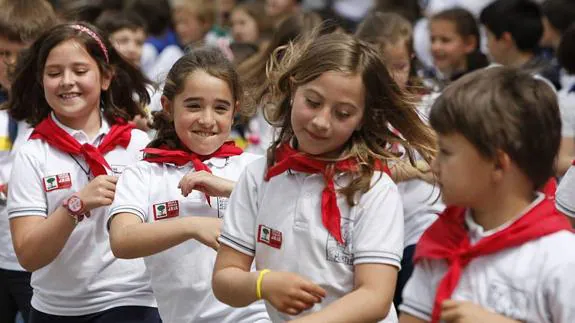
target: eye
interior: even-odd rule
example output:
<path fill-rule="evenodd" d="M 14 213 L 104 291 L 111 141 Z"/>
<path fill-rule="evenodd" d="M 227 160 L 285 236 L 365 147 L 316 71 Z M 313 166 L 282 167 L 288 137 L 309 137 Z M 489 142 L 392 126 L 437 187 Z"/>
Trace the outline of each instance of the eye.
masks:
<path fill-rule="evenodd" d="M 229 109 L 229 107 L 227 106 L 222 105 L 220 106 L 216 106 L 215 108 L 216 112 L 222 114 L 226 113 Z"/>
<path fill-rule="evenodd" d="M 200 104 L 196 103 L 189 103 L 191 104 L 187 104 L 186 107 L 189 110 L 199 110 L 201 108 Z"/>
<path fill-rule="evenodd" d="M 313 108 L 319 107 L 320 103 L 312 100 L 308 98 L 306 98 L 305 101 L 307 105 Z"/>
<path fill-rule="evenodd" d="M 351 115 L 348 111 L 342 110 L 337 110 L 335 113 L 337 118 L 340 119 L 345 119 L 351 116 Z"/>
<path fill-rule="evenodd" d="M 51 71 L 52 72 L 48 72 L 45 74 L 49 77 L 53 78 L 59 76 L 60 74 L 59 72 L 55 72 Z"/>
<path fill-rule="evenodd" d="M 76 70 L 75 73 L 79 75 L 82 75 L 88 72 L 88 70 L 86 69 L 78 69 L 80 70 Z"/>

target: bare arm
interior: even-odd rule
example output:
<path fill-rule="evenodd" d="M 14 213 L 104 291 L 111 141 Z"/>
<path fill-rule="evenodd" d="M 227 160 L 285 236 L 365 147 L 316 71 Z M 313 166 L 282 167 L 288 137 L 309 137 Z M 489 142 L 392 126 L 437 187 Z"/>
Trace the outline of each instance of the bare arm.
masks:
<path fill-rule="evenodd" d="M 51 215 L 45 218 L 40 216 L 25 216 L 10 219 L 10 226 L 14 248 L 18 259 L 23 268 L 31 272 L 35 271 L 51 263 L 59 254 L 65 245 L 76 225 L 74 220 L 63 207 L 58 207 Z"/>
<path fill-rule="evenodd" d="M 429 323 L 429 322 L 418 318 L 406 313 L 401 313 L 400 317 L 399 318 L 399 323 Z"/>
<path fill-rule="evenodd" d="M 120 213 L 111 218 L 110 229 L 110 242 L 112 251 L 116 257 L 128 259 L 144 257 L 158 253 L 180 244 L 190 239 L 195 239 L 215 249 L 219 246 L 217 240 L 221 225 L 221 220 L 216 218 L 190 216 L 177 218 L 172 220 L 160 221 L 152 223 L 142 223 L 142 221 L 137 215 L 130 213 Z"/>
<path fill-rule="evenodd" d="M 215 263 L 212 284 L 214 295 L 222 302 L 235 307 L 244 307 L 256 301 L 256 283 L 258 272 L 250 272 L 250 268 L 253 261 L 253 257 L 241 253 L 227 246 L 223 245 L 218 251 L 218 255 Z"/>
<path fill-rule="evenodd" d="M 355 267 L 355 289 L 351 292 L 323 309 L 294 321 L 302 323 L 307 322 L 328 322 L 332 323 L 341 322 L 376 322 L 385 318 L 389 313 L 391 306 L 397 278 L 397 268 L 390 265 L 380 264 L 360 264 Z"/>

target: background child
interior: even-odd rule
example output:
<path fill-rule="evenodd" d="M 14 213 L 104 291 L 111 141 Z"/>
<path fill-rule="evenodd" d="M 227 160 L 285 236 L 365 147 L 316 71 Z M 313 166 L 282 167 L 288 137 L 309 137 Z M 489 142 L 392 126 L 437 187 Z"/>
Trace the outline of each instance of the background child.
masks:
<path fill-rule="evenodd" d="M 249 165 L 234 189 L 226 215 L 214 272 L 213 285 L 215 296 L 232 306 L 245 306 L 263 297 L 272 321 L 314 322 L 345 321 L 373 321 L 397 322 L 392 300 L 403 248 L 403 209 L 397 188 L 381 167 L 394 156 L 384 147 L 389 143 L 402 143 L 411 157 L 417 149 L 426 159 L 433 153 L 431 132 L 423 123 L 412 106 L 404 102 L 399 87 L 395 86 L 377 52 L 370 46 L 349 35 L 332 33 L 302 41 L 284 52 L 280 63 L 274 58 L 270 71 L 270 92 L 265 96 L 271 123 L 281 131 L 270 148 L 267 160 L 257 161 Z M 388 123 L 408 137 L 404 142 L 383 125 Z M 254 258 L 258 272 L 250 272 L 250 266 Z"/>
<path fill-rule="evenodd" d="M 487 45 L 491 61 L 502 65 L 520 68 L 535 74 L 539 74 L 554 84 L 556 88 L 560 88 L 558 77 L 553 71 L 547 61 L 537 55 L 539 42 L 543 34 L 542 15 L 541 10 L 537 4 L 529 0 L 497 0 L 489 5 L 481 12 L 480 20 L 485 28 L 487 36 Z"/>
<path fill-rule="evenodd" d="M 452 81 L 471 71 L 487 66 L 488 62 L 487 58 L 481 51 L 480 37 L 479 28 L 473 15 L 464 9 L 458 8 L 453 8 L 438 13 L 433 16 L 430 21 L 431 53 L 433 57 L 434 66 L 441 75 L 439 78 L 445 83 Z"/>
<path fill-rule="evenodd" d="M 126 165 L 136 162 L 141 156 L 140 150 L 148 143 L 147 135 L 126 122 L 138 114 L 144 115 L 140 102 L 134 102 L 134 93 L 144 104 L 149 101 L 145 79 L 138 69 L 123 59 L 95 28 L 86 24 L 63 24 L 50 29 L 36 40 L 18 61 L 7 107 L 15 120 L 25 120 L 35 128 L 30 140 L 20 149 L 15 159 L 10 180 L 8 211 L 14 247 L 20 264 L 32 273 L 31 284 L 34 289 L 30 322 L 160 322 L 159 316 L 143 261 L 139 260 L 117 260 L 110 250 L 106 228 L 106 214 L 113 199 L 117 179 Z"/>
<path fill-rule="evenodd" d="M 134 13 L 125 11 L 119 12 L 111 12 L 102 14 L 96 22 L 97 26 L 108 35 L 110 41 L 116 50 L 128 61 L 136 66 L 140 66 L 141 62 L 143 46 L 147 37 L 145 21 L 141 17 Z"/>
<path fill-rule="evenodd" d="M 358 27 L 356 34 L 359 38 L 367 41 L 375 45 L 384 61 L 389 72 L 398 86 L 403 89 L 413 93 L 413 100 L 421 102 L 422 85 L 416 75 L 412 63 L 414 55 L 411 45 L 412 39 L 412 29 L 408 20 L 395 13 L 387 13 L 375 12 L 367 16 Z M 413 179 L 397 183 L 403 201 L 404 213 L 404 248 L 397 286 L 395 292 L 394 303 L 397 307 L 401 302 L 401 295 L 403 287 L 411 275 L 413 268 L 412 257 L 415 250 L 415 245 L 423 233 L 437 218 L 437 214 L 444 210 L 444 206 L 439 199 L 439 188 L 420 179 Z M 427 113 L 421 118 L 427 122 Z M 400 147 L 395 147 L 398 153 L 402 152 Z"/>
<path fill-rule="evenodd" d="M 30 274 L 19 264 L 13 249 L 6 206 L 6 196 L 13 158 L 16 151 L 26 140 L 29 133 L 29 126 L 24 122 L 19 123 L 10 117 L 6 110 L 0 110 L 0 248 L 0 322 L 13 323 L 18 311 L 22 313 L 23 317 L 27 322 L 32 292 L 30 285 Z M 16 61 L 17 56 L 21 50 L 25 48 L 41 33 L 53 25 L 57 20 L 53 9 L 49 3 L 43 0 L 25 0 L 21 1 L 0 1 L 0 105 L 8 99 L 8 95 L 11 85 L 8 75 L 8 71 Z"/>
<path fill-rule="evenodd" d="M 271 24 L 265 13 L 264 3 L 261 1 L 254 1 L 238 5 L 232 10 L 230 19 L 231 23 L 231 34 L 234 42 L 239 42 L 255 44 L 259 46 L 260 44 L 265 45 L 267 39 L 271 30 Z"/>
<path fill-rule="evenodd" d="M 152 284 L 162 318 L 167 323 L 184 322 L 269 322 L 263 303 L 255 304 L 245 309 L 235 309 L 217 301 L 212 292 L 210 283 L 218 245 L 217 238 L 220 231 L 222 217 L 235 182 L 247 164 L 256 159 L 257 155 L 245 154 L 228 140 L 235 113 L 241 113 L 240 103 L 242 94 L 238 76 L 229 61 L 216 49 L 198 49 L 182 57 L 174 66 L 168 75 L 163 91 L 162 103 L 165 110 L 154 114 L 154 128 L 158 131 L 156 138 L 148 147 L 145 160 L 127 169 L 119 182 L 115 199 L 110 211 L 110 242 L 115 255 L 121 258 L 134 258 L 143 257 L 151 274 Z"/>
<path fill-rule="evenodd" d="M 575 320 L 575 308 L 567 295 L 571 295 L 575 282 L 570 273 L 575 267 L 575 253 L 568 248 L 575 240 L 568 221 L 555 210 L 554 201 L 539 191 L 554 173 L 554 165 L 560 139 L 560 117 L 554 90 L 545 82 L 527 73 L 504 67 L 493 67 L 466 75 L 448 87 L 436 101 L 431 111 L 430 122 L 438 134 L 439 153 L 432 165 L 442 191 L 443 201 L 450 206 L 424 234 L 418 244 L 415 256 L 416 268 L 404 291 L 400 322 L 539 322 L 567 323 Z"/>
<path fill-rule="evenodd" d="M 302 0 L 265 0 L 265 8 L 267 16 L 278 25 L 285 19 L 291 15 L 297 13 L 301 8 Z"/>

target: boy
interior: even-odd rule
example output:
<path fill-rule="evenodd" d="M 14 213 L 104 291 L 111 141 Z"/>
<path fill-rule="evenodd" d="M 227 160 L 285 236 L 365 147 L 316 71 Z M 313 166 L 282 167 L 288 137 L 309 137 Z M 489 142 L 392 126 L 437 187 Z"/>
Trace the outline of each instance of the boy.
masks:
<path fill-rule="evenodd" d="M 18 124 L 9 117 L 8 112 L 3 109 L 0 113 L 0 188 L 1 192 L 0 201 L 0 322 L 13 322 L 19 310 L 27 322 L 32 292 L 30 285 L 30 274 L 21 267 L 15 255 L 12 244 L 5 200 L 13 155 L 19 143 L 26 140 L 25 132 L 29 128 L 24 124 Z M 0 104 L 7 100 L 10 87 L 8 72 L 10 66 L 16 62 L 16 58 L 21 50 L 25 49 L 34 39 L 56 22 L 56 16 L 50 4 L 43 0 L 20 0 L 16 1 L 0 0 Z"/>
<path fill-rule="evenodd" d="M 107 12 L 101 15 L 96 22 L 97 26 L 108 34 L 110 41 L 114 47 L 123 57 L 136 66 L 140 66 L 142 54 L 143 46 L 147 36 L 145 22 L 141 17 L 134 13 L 124 11 L 122 12 Z"/>
<path fill-rule="evenodd" d="M 404 291 L 400 323 L 443 322 L 482 322 L 575 323 L 575 306 L 571 299 L 575 284 L 572 273 L 575 268 L 575 254 L 570 246 L 575 245 L 575 235 L 571 234 L 569 222 L 555 210 L 553 198 L 538 192 L 554 173 L 554 166 L 561 135 L 561 124 L 556 95 L 547 83 L 525 72 L 505 67 L 493 67 L 470 73 L 449 86 L 433 105 L 429 122 L 438 134 L 439 153 L 432 165 L 446 205 L 451 205 L 424 234 L 417 247 L 415 256 L 416 268 Z"/>
<path fill-rule="evenodd" d="M 561 39 L 561 35 L 564 33 L 571 23 L 575 21 L 575 3 L 571 0 L 546 0 L 542 5 L 543 18 L 542 21 L 544 29 L 543 37 L 541 37 L 540 44 L 543 47 L 549 47 L 556 51 L 559 45 Z"/>
<path fill-rule="evenodd" d="M 539 48 L 539 42 L 543 34 L 542 13 L 538 5 L 530 0 L 497 0 L 489 5 L 481 12 L 480 21 L 484 26 L 487 34 L 487 45 L 490 57 L 493 62 L 498 64 L 520 68 L 535 74 L 539 74 L 549 80 L 556 88 L 560 88 L 559 76 L 545 60 L 537 55 Z"/>

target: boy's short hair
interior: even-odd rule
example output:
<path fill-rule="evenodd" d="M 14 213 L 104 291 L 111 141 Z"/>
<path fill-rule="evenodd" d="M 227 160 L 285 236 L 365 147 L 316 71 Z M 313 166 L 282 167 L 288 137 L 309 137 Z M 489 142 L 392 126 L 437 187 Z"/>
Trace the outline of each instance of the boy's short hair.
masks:
<path fill-rule="evenodd" d="M 543 14 L 547 19 L 552 26 L 556 29 L 562 33 L 568 28 L 571 23 L 575 21 L 575 2 L 572 0 L 546 0 L 542 5 L 542 10 Z"/>
<path fill-rule="evenodd" d="M 560 65 L 571 75 L 575 74 L 575 59 L 574 61 L 575 53 L 575 21 L 572 25 L 563 32 L 560 43 L 557 50 L 557 58 Z"/>
<path fill-rule="evenodd" d="M 543 34 L 542 14 L 539 6 L 535 3 L 529 0 L 498 0 L 485 7 L 480 15 L 480 22 L 491 32 L 495 35 L 497 39 L 501 38 L 502 34 L 506 32 L 510 33 L 518 49 L 525 52 L 533 52 L 537 50 L 539 41 Z"/>
<path fill-rule="evenodd" d="M 50 3 L 45 0 L 0 0 L 0 36 L 5 38 L 10 41 L 22 43 L 32 41 L 45 31 L 55 24 L 57 20 L 54 10 Z"/>
<path fill-rule="evenodd" d="M 430 114 L 430 125 L 440 134 L 460 133 L 486 158 L 496 158 L 498 149 L 504 151 L 532 182 L 535 188 L 541 188 L 554 173 L 556 157 L 561 139 L 561 122 L 556 93 L 548 83 L 526 72 L 512 68 L 498 66 L 475 71 L 464 76 L 448 86 L 433 104 Z"/>
<path fill-rule="evenodd" d="M 146 21 L 148 33 L 153 36 L 161 36 L 172 24 L 172 17 L 170 2 L 167 0 L 132 0 L 127 3 L 126 10 L 128 11 L 132 11 L 142 17 Z"/>
<path fill-rule="evenodd" d="M 96 26 L 109 35 L 122 29 L 128 29 L 134 31 L 138 29 L 146 30 L 146 24 L 142 17 L 132 12 L 123 11 L 117 12 L 110 11 L 104 13 L 98 18 L 96 22 Z"/>

